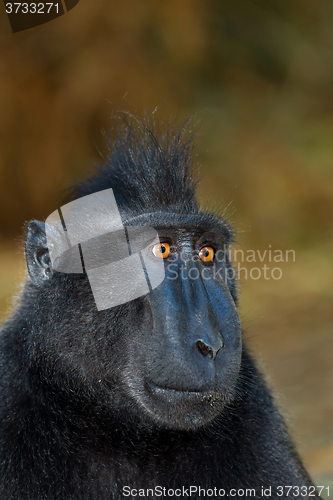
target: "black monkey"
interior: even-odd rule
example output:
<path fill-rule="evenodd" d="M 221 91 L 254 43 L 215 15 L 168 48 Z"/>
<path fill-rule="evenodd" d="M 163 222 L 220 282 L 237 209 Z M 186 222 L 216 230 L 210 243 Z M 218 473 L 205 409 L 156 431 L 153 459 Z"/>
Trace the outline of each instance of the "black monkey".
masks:
<path fill-rule="evenodd" d="M 97 311 L 86 274 L 65 274 L 52 269 L 43 222 L 29 222 L 26 239 L 26 256 L 29 274 L 16 310 L 0 330 L 0 500 L 104 500 L 143 497 L 156 498 L 178 496 L 196 498 L 211 494 L 215 497 L 290 498 L 317 497 L 317 493 L 296 452 L 269 390 L 249 353 L 242 344 L 240 323 L 237 311 L 237 290 L 226 248 L 233 238 L 232 231 L 225 219 L 200 211 L 195 194 L 195 184 L 191 175 L 191 141 L 181 132 L 152 132 L 148 125 L 136 126 L 127 124 L 112 146 L 108 160 L 89 180 L 75 187 L 69 198 L 73 200 L 112 187 L 124 226 L 151 226 L 159 232 L 160 243 L 149 249 L 148 259 L 164 258 L 166 276 L 161 285 L 142 297 L 107 310 Z"/>

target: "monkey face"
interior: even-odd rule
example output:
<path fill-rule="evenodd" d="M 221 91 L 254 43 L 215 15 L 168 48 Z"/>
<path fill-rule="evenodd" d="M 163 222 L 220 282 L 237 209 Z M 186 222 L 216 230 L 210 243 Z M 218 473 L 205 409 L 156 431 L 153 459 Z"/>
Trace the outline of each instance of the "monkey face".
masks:
<path fill-rule="evenodd" d="M 53 307 L 64 312 L 57 327 L 57 349 L 66 355 L 61 358 L 54 350 L 55 343 L 49 335 L 45 337 L 44 351 L 50 359 L 46 366 L 53 365 L 56 375 L 52 380 L 45 376 L 47 383 L 57 384 L 63 377 L 63 372 L 73 373 L 83 384 L 78 404 L 83 404 L 84 394 L 91 403 L 92 392 L 101 413 L 121 413 L 128 409 L 132 420 L 136 419 L 142 424 L 155 422 L 159 426 L 177 429 L 192 429 L 204 426 L 214 420 L 233 399 L 241 361 L 241 328 L 236 306 L 235 285 L 228 256 L 229 232 L 223 221 L 204 213 L 187 216 L 177 213 L 154 213 L 126 218 L 120 231 L 132 236 L 132 247 L 139 251 L 140 259 L 129 280 L 121 282 L 121 275 L 117 277 L 117 286 L 113 286 L 112 276 L 103 277 L 102 284 L 107 280 L 109 287 L 94 288 L 91 272 L 95 260 L 101 257 L 94 251 L 100 238 L 82 245 L 81 252 L 88 257 L 86 274 L 67 274 L 53 270 L 51 279 L 43 279 L 44 296 L 42 305 L 49 311 Z M 141 286 L 138 294 L 132 288 L 142 264 L 147 272 L 146 291 Z M 95 308 L 104 301 L 106 305 L 111 303 L 106 293 L 111 293 L 112 304 L 117 303 L 118 288 L 126 291 L 127 300 L 119 299 L 118 306 Z M 102 236 L 101 256 L 111 258 L 106 250 L 110 245 L 109 237 Z M 69 388 L 60 386 L 55 390 L 60 393 Z M 76 305 L 75 312 L 67 306 L 68 302 Z M 50 324 L 46 330 L 51 332 L 55 325 Z M 101 298 L 96 303 L 96 289 Z M 106 262 L 105 269 L 115 265 Z M 115 238 L 119 231 L 110 235 Z M 123 263 L 132 257 L 125 257 Z"/>
<path fill-rule="evenodd" d="M 168 427 L 183 429 L 197 428 L 210 422 L 222 412 L 225 405 L 232 400 L 241 362 L 241 331 L 239 318 L 228 278 L 228 264 L 226 259 L 213 260 L 217 252 L 226 245 L 222 234 L 200 229 L 180 230 L 170 227 L 159 230 L 160 243 L 157 248 L 151 248 L 152 258 L 163 258 L 165 265 L 165 278 L 162 284 L 148 294 L 142 302 L 144 318 L 134 335 L 136 339 L 128 345 L 125 375 L 123 381 L 133 401 L 146 416 Z"/>

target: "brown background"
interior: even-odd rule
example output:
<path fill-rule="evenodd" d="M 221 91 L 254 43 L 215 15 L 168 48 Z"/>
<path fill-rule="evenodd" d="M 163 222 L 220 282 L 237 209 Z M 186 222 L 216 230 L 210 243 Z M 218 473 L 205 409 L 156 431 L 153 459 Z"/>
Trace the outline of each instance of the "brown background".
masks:
<path fill-rule="evenodd" d="M 24 223 L 31 218 L 44 219 L 61 204 L 61 192 L 77 179 L 87 175 L 104 150 L 104 130 L 110 130 L 119 108 L 141 115 L 158 107 L 157 116 L 161 121 L 184 120 L 195 113 L 199 131 L 195 160 L 202 165 L 200 195 L 204 206 L 229 206 L 228 211 L 238 230 L 239 249 L 295 249 L 296 261 L 281 264 L 283 275 L 280 280 L 241 279 L 241 312 L 246 338 L 261 362 L 283 408 L 308 469 L 319 484 L 333 486 L 333 342 L 332 337 L 333 307 L 333 4 L 331 0 L 235 0 L 231 2 L 192 0 L 139 1 L 81 0 L 73 10 L 52 22 L 12 35 L 3 4 L 0 4 L 0 315 L 5 318 L 25 273 L 20 246 Z M 264 263 L 256 262 L 251 266 L 262 267 Z"/>

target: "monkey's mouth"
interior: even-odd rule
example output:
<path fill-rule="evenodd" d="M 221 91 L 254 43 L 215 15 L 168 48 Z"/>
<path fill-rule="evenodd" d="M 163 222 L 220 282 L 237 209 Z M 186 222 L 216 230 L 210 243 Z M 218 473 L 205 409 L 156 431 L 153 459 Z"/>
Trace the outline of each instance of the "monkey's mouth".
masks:
<path fill-rule="evenodd" d="M 207 424 L 215 418 L 223 409 L 225 400 L 222 393 L 218 391 L 213 386 L 202 388 L 170 387 L 162 386 L 154 382 L 146 380 L 144 384 L 145 394 L 141 400 L 146 411 L 158 422 L 169 428 L 186 430 L 199 428 Z"/>
<path fill-rule="evenodd" d="M 150 381 L 146 381 L 145 386 L 147 391 L 151 397 L 155 398 L 162 399 L 166 402 L 172 404 L 188 402 L 198 402 L 203 401 L 212 402 L 217 400 L 221 400 L 221 394 L 214 390 L 200 389 L 173 388 L 161 386 L 154 383 Z"/>

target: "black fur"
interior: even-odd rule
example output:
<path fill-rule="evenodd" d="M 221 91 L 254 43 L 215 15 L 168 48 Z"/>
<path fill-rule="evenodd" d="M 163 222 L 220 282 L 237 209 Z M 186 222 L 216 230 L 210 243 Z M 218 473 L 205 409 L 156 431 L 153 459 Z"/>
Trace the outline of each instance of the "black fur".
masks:
<path fill-rule="evenodd" d="M 186 128 L 179 130 L 168 129 L 157 132 L 150 129 L 150 124 L 140 124 L 128 123 L 125 119 L 124 126 L 119 129 L 115 140 L 111 143 L 109 155 L 104 165 L 98 167 L 98 172 L 86 182 L 74 187 L 72 190 L 70 198 L 74 199 L 112 187 L 115 191 L 118 207 L 126 211 L 137 213 L 175 208 L 181 212 L 192 213 L 198 211 L 198 204 L 195 197 L 196 184 L 191 175 L 191 165 L 192 139 Z"/>
<path fill-rule="evenodd" d="M 234 283 L 206 292 L 199 283 L 184 294 L 184 284 L 172 291 L 164 284 L 146 296 L 106 311 L 96 311 L 86 275 L 67 275 L 53 271 L 47 251 L 43 224 L 34 222 L 28 226 L 26 253 L 30 277 L 26 283 L 16 310 L 2 327 L 0 343 L 0 500 L 103 500 L 126 498 L 127 486 L 137 490 L 157 487 L 185 488 L 184 497 L 191 486 L 224 489 L 227 497 L 231 488 L 255 488 L 254 498 L 262 498 L 262 488 L 272 487 L 271 498 L 308 498 L 312 484 L 299 459 L 269 390 L 245 347 L 241 348 L 237 315 L 235 308 L 236 288 Z M 71 199 L 112 187 L 125 224 L 131 224 L 136 220 L 175 234 L 178 241 L 190 241 L 209 229 L 219 234 L 218 238 L 226 244 L 232 240 L 232 232 L 227 222 L 200 212 L 195 196 L 195 184 L 190 174 L 192 144 L 182 133 L 153 133 L 145 126 L 126 125 L 123 133 L 113 144 L 108 161 L 92 178 L 72 190 Z M 152 411 L 143 409 L 147 396 L 140 381 L 143 373 L 172 387 L 179 385 L 183 391 L 193 384 L 204 388 L 206 371 L 209 361 L 190 349 L 193 330 L 202 328 L 202 336 L 214 324 L 223 324 L 223 333 L 230 343 L 230 355 L 220 383 L 221 397 L 206 397 L 204 406 L 188 401 L 186 393 L 179 403 L 157 402 Z M 305 487 L 302 495 L 295 489 L 278 496 L 277 486 Z M 229 273 L 230 265 L 227 260 L 223 272 Z M 237 363 L 242 348 L 240 370 Z M 244 498 L 240 492 L 234 498 Z"/>

